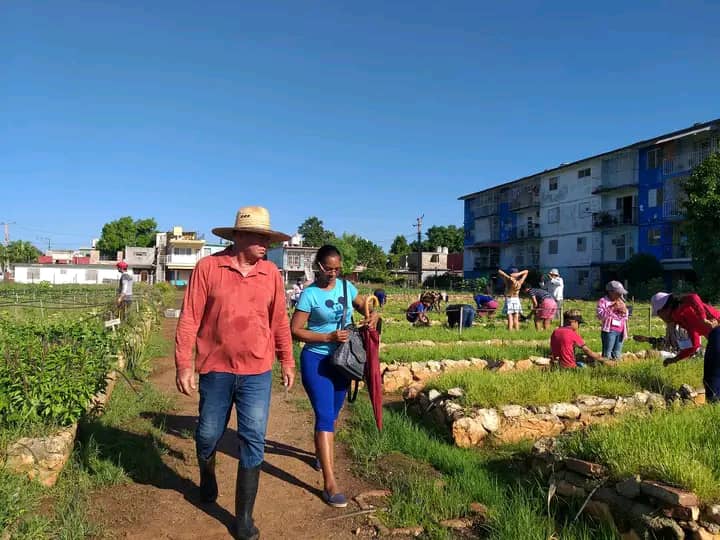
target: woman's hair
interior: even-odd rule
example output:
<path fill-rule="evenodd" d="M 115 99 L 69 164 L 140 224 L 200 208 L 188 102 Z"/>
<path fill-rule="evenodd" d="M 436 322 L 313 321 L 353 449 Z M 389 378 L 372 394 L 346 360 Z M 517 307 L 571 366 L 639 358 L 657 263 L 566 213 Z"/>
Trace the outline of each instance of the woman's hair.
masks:
<path fill-rule="evenodd" d="M 315 261 L 316 265 L 318 263 L 322 264 L 327 258 L 332 256 L 336 256 L 342 260 L 342 256 L 338 249 L 334 245 L 327 244 L 319 248 L 316 254 Z"/>
<path fill-rule="evenodd" d="M 685 294 L 671 293 L 662 309 L 668 309 L 672 311 L 679 307 L 680 305 L 685 299 L 690 294 Z"/>

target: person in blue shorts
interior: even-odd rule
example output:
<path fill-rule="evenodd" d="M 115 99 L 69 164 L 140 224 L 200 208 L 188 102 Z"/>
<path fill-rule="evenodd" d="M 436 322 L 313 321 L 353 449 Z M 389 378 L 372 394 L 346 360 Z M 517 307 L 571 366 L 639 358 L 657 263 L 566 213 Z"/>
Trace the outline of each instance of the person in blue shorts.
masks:
<path fill-rule="evenodd" d="M 346 299 L 343 290 L 343 279 L 339 278 L 342 267 L 342 259 L 339 250 L 331 245 L 325 245 L 318 250 L 315 260 L 316 270 L 315 281 L 304 289 L 298 301 L 291 322 L 291 330 L 294 338 L 305 343 L 300 357 L 302 382 L 310 400 L 315 414 L 315 446 L 318 463 L 315 467 L 322 470 L 324 483 L 323 500 L 332 507 L 347 507 L 347 499 L 338 487 L 334 472 L 334 439 L 335 425 L 347 393 L 348 380 L 334 370 L 328 361 L 338 344 L 349 340 L 349 331 L 344 329 L 352 320 L 353 308 L 362 310 L 366 300 L 348 280 Z M 378 314 L 372 313 L 369 319 L 359 322 L 375 328 Z M 346 321 L 341 321 L 343 309 L 347 305 Z"/>

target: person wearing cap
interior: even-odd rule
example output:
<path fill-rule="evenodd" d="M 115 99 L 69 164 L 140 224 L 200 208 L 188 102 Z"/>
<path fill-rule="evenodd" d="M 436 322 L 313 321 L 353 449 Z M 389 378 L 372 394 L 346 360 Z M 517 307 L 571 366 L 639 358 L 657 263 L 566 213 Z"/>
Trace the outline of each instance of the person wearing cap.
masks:
<path fill-rule="evenodd" d="M 620 281 L 609 281 L 606 286 L 606 295 L 599 299 L 596 308 L 596 314 L 601 323 L 601 331 L 602 353 L 603 357 L 619 360 L 622 354 L 622 348 L 628 333 L 628 310 L 622 296 L 628 293 Z"/>
<path fill-rule="evenodd" d="M 547 275 L 547 280 L 543 280 L 541 287 L 546 289 L 553 297 L 558 307 L 557 313 L 561 313 L 564 296 L 564 280 L 560 276 L 558 268 L 552 268 Z"/>
<path fill-rule="evenodd" d="M 575 358 L 575 347 L 579 348 L 589 357 L 598 361 L 602 361 L 602 355 L 594 352 L 587 346 L 578 331 L 579 325 L 585 323 L 580 310 L 568 310 L 563 316 L 564 325 L 555 329 L 550 337 L 551 357 L 553 361 L 558 362 L 561 368 L 567 368 L 571 369 L 584 366 L 583 362 L 577 362 Z"/>
<path fill-rule="evenodd" d="M 498 269 L 498 275 L 503 279 L 505 286 L 505 301 L 503 310 L 503 314 L 507 316 L 508 330 L 520 330 L 520 324 L 519 318 L 522 313 L 522 307 L 519 296 L 520 291 L 528 274 L 528 270 L 519 271 L 516 267 L 509 268 L 509 273 L 504 272 L 502 269 Z"/>
<path fill-rule="evenodd" d="M 703 381 L 705 388 L 707 401 L 712 402 L 720 401 L 720 331 L 717 326 L 720 321 L 720 312 L 712 306 L 702 301 L 699 295 L 694 293 L 684 294 L 672 294 L 664 292 L 657 292 L 651 299 L 652 314 L 658 316 L 667 324 L 677 324 L 687 332 L 689 340 L 683 343 L 684 347 L 674 357 L 665 359 L 663 365 L 667 366 L 693 355 L 701 347 L 701 336 L 707 337 L 707 344 L 704 359 Z"/>
<path fill-rule="evenodd" d="M 229 421 L 232 405 L 236 407 L 239 453 L 235 494 L 235 538 L 246 540 L 259 538 L 259 531 L 253 520 L 253 512 L 263 458 L 271 392 L 272 366 L 276 356 L 280 360 L 283 385 L 290 390 L 296 377 L 289 321 L 286 313 L 284 283 L 280 272 L 274 264 L 264 259 L 269 243 L 289 240 L 291 236 L 272 230 L 268 210 L 257 205 L 238 209 L 234 226 L 213 229 L 213 234 L 235 243 L 221 252 L 200 259 L 192 273 L 185 295 L 176 333 L 175 348 L 176 384 L 179 391 L 190 396 L 200 387 L 199 418 L 195 435 L 197 456 L 200 470 L 200 498 L 205 504 L 217 500 L 218 490 L 215 472 L 216 449 Z M 195 373 L 199 373 L 199 386 L 195 380 Z M 197 351 L 193 362 L 193 346 Z"/>
<path fill-rule="evenodd" d="M 119 261 L 116 266 L 121 275 L 118 283 L 116 305 L 118 306 L 120 317 L 124 318 L 132 302 L 133 290 L 133 277 L 128 272 L 128 264 L 124 261 Z"/>
<path fill-rule="evenodd" d="M 549 330 L 551 321 L 554 317 L 557 310 L 557 303 L 548 291 L 544 289 L 531 287 L 529 284 L 524 284 L 522 290 L 523 293 L 529 296 L 532 302 L 532 311 L 534 314 L 534 321 L 536 330 Z"/>

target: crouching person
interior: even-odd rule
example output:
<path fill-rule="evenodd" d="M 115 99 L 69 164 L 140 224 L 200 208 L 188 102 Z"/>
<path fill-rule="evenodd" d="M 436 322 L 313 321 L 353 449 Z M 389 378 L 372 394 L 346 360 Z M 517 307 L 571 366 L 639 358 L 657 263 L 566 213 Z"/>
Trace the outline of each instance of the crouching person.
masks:
<path fill-rule="evenodd" d="M 427 314 L 430 307 L 430 301 L 426 295 L 420 300 L 412 303 L 406 310 L 406 320 L 416 326 L 430 326 L 430 321 Z"/>
<path fill-rule="evenodd" d="M 263 458 L 270 401 L 273 363 L 276 355 L 281 364 L 283 383 L 288 389 L 294 384 L 295 372 L 289 321 L 286 313 L 284 284 L 278 268 L 271 262 L 263 260 L 270 243 L 289 240 L 290 236 L 271 230 L 269 216 L 266 208 L 251 206 L 238 210 L 235 226 L 212 229 L 213 234 L 235 242 L 233 246 L 197 262 L 186 291 L 176 334 L 175 362 L 176 366 L 176 383 L 179 391 L 191 397 L 196 392 L 195 372 L 199 373 L 199 420 L 195 436 L 197 456 L 200 470 L 200 500 L 206 504 L 214 503 L 219 495 L 215 472 L 216 448 L 226 429 L 233 404 L 237 410 L 239 455 L 235 493 L 235 536 L 242 540 L 257 540 L 260 533 L 253 520 L 253 512 Z M 197 351 L 193 367 L 192 353 L 194 345 Z"/>
<path fill-rule="evenodd" d="M 446 312 L 448 324 L 451 329 L 461 324 L 463 328 L 467 328 L 471 327 L 476 314 L 476 312 L 473 306 L 468 304 L 455 304 L 453 305 L 447 305 Z"/>
<path fill-rule="evenodd" d="M 575 347 L 579 348 L 589 357 L 597 361 L 602 361 L 602 356 L 598 353 L 596 353 L 589 349 L 578 332 L 580 324 L 584 324 L 585 322 L 579 310 L 568 310 L 564 315 L 564 326 L 558 328 L 554 330 L 550 337 L 551 357 L 553 361 L 558 363 L 561 368 L 570 368 L 585 367 L 584 362 L 577 362 L 575 358 Z"/>

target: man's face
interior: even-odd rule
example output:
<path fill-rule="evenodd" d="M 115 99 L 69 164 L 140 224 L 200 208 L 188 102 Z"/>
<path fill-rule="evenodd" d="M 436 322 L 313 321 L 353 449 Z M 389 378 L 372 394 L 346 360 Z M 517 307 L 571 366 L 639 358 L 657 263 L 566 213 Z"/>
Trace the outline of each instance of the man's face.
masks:
<path fill-rule="evenodd" d="M 269 237 L 265 235 L 257 233 L 236 232 L 234 239 L 235 243 L 240 250 L 255 259 L 262 259 L 265 257 L 270 241 Z"/>

